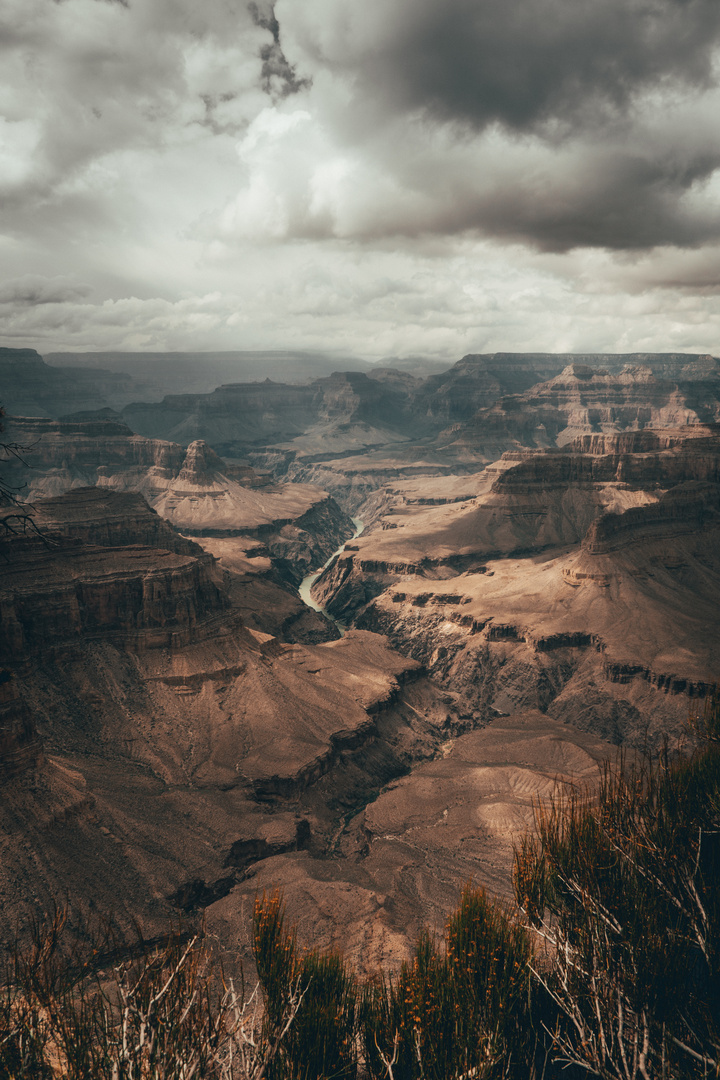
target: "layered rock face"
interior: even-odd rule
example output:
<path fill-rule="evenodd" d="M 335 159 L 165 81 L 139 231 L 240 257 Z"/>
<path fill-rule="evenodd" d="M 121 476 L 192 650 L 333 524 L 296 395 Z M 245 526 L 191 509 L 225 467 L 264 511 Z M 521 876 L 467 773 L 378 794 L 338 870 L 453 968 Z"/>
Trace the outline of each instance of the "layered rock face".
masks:
<path fill-rule="evenodd" d="M 167 480 L 162 491 L 158 491 L 159 480 L 152 478 L 154 494 L 150 500 L 158 512 L 186 534 L 202 537 L 253 537 L 262 540 L 275 558 L 282 561 L 292 579 L 297 583 L 311 570 L 321 565 L 354 530 L 351 520 L 323 490 L 310 485 L 290 484 L 266 484 L 256 490 L 229 477 L 224 463 L 202 440 L 190 444 L 182 467 L 178 475 Z"/>
<path fill-rule="evenodd" d="M 649 366 L 627 365 L 618 372 L 600 371 L 574 362 L 550 381 L 536 385 L 521 395 L 501 396 L 491 407 L 478 411 L 471 421 L 457 429 L 458 444 L 481 443 L 492 456 L 513 444 L 531 447 L 564 445 L 587 433 L 611 434 L 625 430 L 672 427 L 717 420 L 720 416 L 720 382 L 717 377 L 709 382 L 686 380 L 682 382 L 658 378 Z"/>
<path fill-rule="evenodd" d="M 596 455 L 571 450 L 506 456 L 477 486 L 473 499 L 426 507 L 416 501 L 424 482 L 414 484 L 415 502 L 404 502 L 397 495 L 370 533 L 364 535 L 325 572 L 313 590 L 331 612 L 388 635 L 397 648 L 422 661 L 445 686 L 461 689 L 484 718 L 532 707 L 615 741 L 642 741 L 648 728 L 657 737 L 670 729 L 679 734 L 693 699 L 704 696 L 719 678 L 713 643 L 717 638 L 720 589 L 718 491 L 720 454 L 716 428 L 705 427 L 684 438 L 679 431 L 590 441 Z"/>
<path fill-rule="evenodd" d="M 32 506 L 34 519 L 41 531 L 59 535 L 66 539 L 107 547 L 120 547 L 137 544 L 202 559 L 202 549 L 192 541 L 182 536 L 148 505 L 142 495 L 128 492 L 115 492 L 103 487 L 73 488 L 61 496 L 39 500 Z"/>
<path fill-rule="evenodd" d="M 18 694 L 17 685 L 12 673 L 5 669 L 0 669 L 0 787 L 9 780 L 36 769 L 43 761 L 42 744 L 30 711 Z"/>
<path fill-rule="evenodd" d="M 627 397 L 630 383 L 658 380 L 661 394 L 667 379 L 677 380 L 682 387 L 695 386 L 697 395 L 716 394 L 720 370 L 716 358 L 689 354 L 572 355 L 568 354 L 496 354 L 466 356 L 446 372 L 420 381 L 383 368 L 367 373 L 342 371 L 303 386 L 266 382 L 224 385 L 207 395 L 178 395 L 166 397 L 161 404 L 129 406 L 122 413 L 132 428 L 149 437 L 171 438 L 185 443 L 201 437 L 221 452 L 234 454 L 258 446 L 291 445 L 306 457 L 310 454 L 314 428 L 338 444 L 328 450 L 339 450 L 344 428 L 349 451 L 353 449 L 353 428 L 377 429 L 381 438 L 368 438 L 367 446 L 389 441 L 388 433 L 415 439 L 421 434 L 429 435 L 452 424 L 470 421 L 476 413 L 509 394 L 522 396 L 541 383 L 536 409 L 543 403 L 552 412 L 558 400 L 578 396 L 581 383 L 589 369 L 597 369 L 594 379 L 607 379 L 607 385 L 594 388 L 595 398 L 607 396 L 607 386 Z M 308 444 L 294 442 L 304 436 Z"/>
<path fill-rule="evenodd" d="M 691 480 L 714 483 L 719 482 L 718 464 L 720 453 L 720 425 L 696 425 L 691 427 L 661 431 L 629 432 L 614 436 L 582 436 L 564 448 L 562 453 L 550 449 L 542 453 L 507 452 L 495 467 L 499 472 L 492 489 L 498 494 L 517 495 L 532 491 L 607 483 L 624 485 L 625 489 L 665 488 Z"/>
<path fill-rule="evenodd" d="M 527 356 L 466 357 L 447 373 L 432 377 L 413 389 L 404 411 L 414 416 L 417 427 L 409 441 L 348 451 L 343 454 L 322 453 L 307 436 L 293 441 L 293 458 L 272 461 L 266 451 L 267 464 L 302 482 L 320 483 L 346 507 L 366 520 L 376 490 L 416 476 L 437 476 L 475 472 L 510 449 L 548 447 L 572 444 L 576 438 L 596 432 L 612 434 L 649 427 L 674 427 L 715 421 L 720 415 L 720 363 L 713 357 L 670 356 L 595 357 Z"/>
<path fill-rule="evenodd" d="M 292 480 L 321 487 L 338 500 L 345 511 L 364 517 L 364 503 L 378 488 L 397 479 L 476 471 L 511 448 L 563 445 L 580 434 L 713 421 L 720 415 L 720 363 L 711 356 L 684 354 L 577 355 L 527 354 L 468 355 L 446 372 L 421 380 L 396 371 L 340 372 L 300 386 L 272 382 L 227 384 L 207 394 L 169 395 L 160 402 L 128 405 L 122 413 L 131 428 L 151 440 L 172 440 L 184 446 L 202 440 L 216 452 Z M 96 483 L 97 475 L 77 474 L 84 452 L 57 460 L 43 483 L 55 495 L 72 483 Z M 135 485 L 152 501 L 164 481 L 178 476 L 178 462 L 156 461 L 157 492 L 136 474 Z M 109 480 L 119 469 L 109 461 Z"/>
<path fill-rule="evenodd" d="M 446 372 L 429 377 L 415 395 L 413 409 L 416 414 L 431 416 L 444 427 L 471 419 L 478 410 L 489 405 L 505 393 L 522 393 L 537 383 L 559 373 L 572 358 L 557 354 L 468 354 Z"/>
<path fill-rule="evenodd" d="M 157 440 L 149 440 L 135 435 L 125 424 L 115 420 L 58 421 L 34 417 L 7 416 L 3 438 L 28 449 L 20 458 L 10 459 L 3 468 L 4 474 L 22 490 L 22 496 L 32 500 L 61 494 L 73 487 L 90 486 L 119 474 L 125 477 L 127 486 L 140 483 L 149 476 L 161 479 L 178 474 L 186 454 L 180 446 Z"/>
<path fill-rule="evenodd" d="M 151 437 L 159 436 L 185 442 L 200 439 L 210 442 L 219 452 L 236 456 L 255 446 L 282 445 L 312 433 L 315 428 L 323 432 L 325 439 L 336 439 L 337 449 L 354 444 L 387 442 L 409 419 L 407 408 L 413 382 L 406 379 L 374 379 L 361 372 L 338 372 L 305 385 L 288 385 L 269 381 L 221 386 L 210 394 L 168 396 L 158 405 L 140 404 L 126 407 L 122 414 L 134 430 Z M 376 429 L 390 429 L 384 434 L 372 434 Z"/>
<path fill-rule="evenodd" d="M 117 549 L 110 557 L 105 549 L 57 541 L 50 556 L 41 542 L 24 538 L 13 541 L 10 555 L 12 579 L 1 582 L 2 630 L 0 640 L 5 656 L 15 658 L 40 654 L 44 649 L 74 644 L 89 636 L 130 643 L 136 649 L 170 646 L 192 638 L 198 626 L 225 609 L 224 597 L 200 561 L 139 546 Z"/>
<path fill-rule="evenodd" d="M 307 849 L 307 858 L 323 861 L 347 815 L 387 781 L 407 771 L 414 760 L 438 754 L 451 714 L 464 708 L 430 686 L 418 664 L 393 652 L 382 638 L 359 630 L 321 646 L 290 644 L 244 626 L 213 560 L 179 536 L 177 548 L 122 543 L 135 520 L 139 536 L 162 543 L 173 531 L 148 508 L 143 523 L 139 497 L 94 490 L 72 492 L 43 504 L 42 539 L 31 535 L 7 539 L 0 578 L 2 652 L 8 674 L 0 684 L 0 776 L 7 789 L 0 813 L 0 892 L 10 936 L 14 917 L 24 922 L 35 903 L 49 908 L 58 894 L 112 912 L 122 925 L 139 918 L 147 934 L 161 932 L 181 910 L 191 913 L 240 888 L 254 865 Z M 97 521 L 102 503 L 108 518 L 104 544 L 87 542 L 99 535 Z M 332 875 L 338 896 L 349 887 L 340 869 Z M 245 931 L 245 919 L 238 916 L 232 938 Z"/>
<path fill-rule="evenodd" d="M 62 421 L 8 417 L 5 435 L 7 440 L 29 448 L 28 452 L 9 460 L 3 473 L 27 501 L 38 502 L 40 516 L 47 497 L 90 484 L 109 491 L 141 493 L 161 516 L 188 535 L 222 537 L 252 537 L 261 542 L 283 565 L 287 578 L 296 585 L 305 574 L 321 565 L 354 530 L 349 518 L 322 489 L 310 485 L 274 483 L 245 466 L 225 463 L 207 444 L 198 439 L 185 450 L 177 444 L 135 435 L 122 424 L 112 420 Z M 104 503 L 97 511 L 85 508 L 97 525 L 95 539 L 102 541 L 108 507 Z M 114 513 L 133 514 L 129 506 L 115 507 Z M 133 519 L 127 528 L 136 535 L 139 522 Z M 91 540 L 89 525 L 81 535 Z"/>

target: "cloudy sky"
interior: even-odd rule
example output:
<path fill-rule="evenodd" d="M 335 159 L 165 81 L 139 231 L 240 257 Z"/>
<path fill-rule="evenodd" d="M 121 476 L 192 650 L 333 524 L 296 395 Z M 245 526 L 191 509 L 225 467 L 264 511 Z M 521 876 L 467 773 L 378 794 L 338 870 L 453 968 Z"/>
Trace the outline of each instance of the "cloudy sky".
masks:
<path fill-rule="evenodd" d="M 720 2 L 710 0 L 276 0 L 5 0 L 0 9 L 0 337 L 2 344 L 32 346 L 43 352 L 70 349 L 327 349 L 374 359 L 413 353 L 456 360 L 466 352 L 506 350 L 720 351 Z"/>

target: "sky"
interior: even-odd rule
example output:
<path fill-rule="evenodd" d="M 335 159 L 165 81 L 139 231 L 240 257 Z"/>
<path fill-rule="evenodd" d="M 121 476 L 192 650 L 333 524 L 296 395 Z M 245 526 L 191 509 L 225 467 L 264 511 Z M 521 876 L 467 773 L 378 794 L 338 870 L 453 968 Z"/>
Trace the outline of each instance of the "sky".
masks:
<path fill-rule="evenodd" d="M 720 3 L 716 0 L 281 0 L 3 0 L 0 10 L 0 343 L 39 351 L 283 349 L 326 350 L 376 360 L 409 354 L 455 360 L 472 351 L 720 351 Z"/>

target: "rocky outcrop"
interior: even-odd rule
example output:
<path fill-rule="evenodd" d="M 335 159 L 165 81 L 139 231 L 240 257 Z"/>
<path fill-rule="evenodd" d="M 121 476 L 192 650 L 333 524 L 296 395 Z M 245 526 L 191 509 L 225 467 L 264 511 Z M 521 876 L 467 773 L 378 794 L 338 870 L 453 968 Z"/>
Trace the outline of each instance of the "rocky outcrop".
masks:
<path fill-rule="evenodd" d="M 169 438 L 186 443 L 199 439 L 207 440 L 220 453 L 237 457 L 253 447 L 287 443 L 318 429 L 328 445 L 325 450 L 318 446 L 320 456 L 329 453 L 330 440 L 354 446 L 352 429 L 375 428 L 399 431 L 412 422 L 408 407 L 412 387 L 404 380 L 373 379 L 363 372 L 338 372 L 305 385 L 289 385 L 270 381 L 230 384 L 219 387 L 210 394 L 167 396 L 159 405 L 139 404 L 126 407 L 122 414 L 134 430 L 151 437 Z M 376 444 L 389 438 L 371 438 Z"/>
<path fill-rule="evenodd" d="M 626 393 L 628 384 L 636 381 L 671 380 L 701 385 L 713 396 L 720 378 L 720 363 L 715 357 L 689 354 L 499 354 L 468 355 L 446 372 L 428 378 L 414 396 L 413 408 L 416 413 L 433 415 L 445 426 L 469 422 L 480 411 L 498 402 L 496 411 L 482 414 L 484 423 L 490 426 L 524 422 L 520 412 L 549 406 L 552 414 L 561 403 L 564 412 L 571 400 L 582 409 L 592 410 L 595 400 L 606 412 L 610 405 L 608 393 Z M 530 415 L 526 421 L 529 430 L 534 431 L 538 425 Z M 537 437 L 525 445 L 536 445 Z"/>
<path fill-rule="evenodd" d="M 627 365 L 618 372 L 595 370 L 582 364 L 572 363 L 553 379 L 535 386 L 522 394 L 499 397 L 493 405 L 478 412 L 473 419 L 458 427 L 454 435 L 458 448 L 475 441 L 496 455 L 511 446 L 544 447 L 567 444 L 587 433 L 612 433 L 649 427 L 675 427 L 720 419 L 720 378 L 706 383 L 681 383 L 657 378 L 649 366 Z"/>
<path fill-rule="evenodd" d="M 414 414 L 430 416 L 444 427 L 470 420 L 479 409 L 489 406 L 503 394 L 523 392 L 538 382 L 558 374 L 569 360 L 566 356 L 552 354 L 468 354 L 446 372 L 429 377 L 417 392 L 413 404 Z"/>
<path fill-rule="evenodd" d="M 19 696 L 16 681 L 11 672 L 0 668 L 0 786 L 11 779 L 35 769 L 43 763 L 42 744 L 29 709 Z"/>
<path fill-rule="evenodd" d="M 482 718 L 534 707 L 614 741 L 642 741 L 646 732 L 681 731 L 691 700 L 703 697 L 718 680 L 716 657 L 708 642 L 717 632 L 717 538 L 720 533 L 720 445 L 715 427 L 585 438 L 584 445 L 596 453 L 579 453 L 577 448 L 510 455 L 477 484 L 475 496 L 457 504 L 423 506 L 416 501 L 423 484 L 415 484 L 415 503 L 397 502 L 320 577 L 312 593 L 335 616 L 388 636 L 396 647 L 421 662 L 445 688 L 461 689 Z"/>
<path fill-rule="evenodd" d="M 493 490 L 504 494 L 529 492 L 533 489 L 609 483 L 621 483 L 635 488 L 667 487 L 690 480 L 718 483 L 720 459 L 720 424 L 697 424 L 663 430 L 630 431 L 612 434 L 579 436 L 565 447 L 531 451 L 507 451 L 499 462 L 486 472 L 489 477 L 497 469 Z"/>
<path fill-rule="evenodd" d="M 229 602 L 206 557 L 202 558 L 136 545 L 119 548 L 99 547 L 50 533 L 43 536 L 19 536 L 3 541 L 4 562 L 0 566 L 0 648 L 5 657 L 16 661 L 47 652 L 68 649 L 87 639 L 102 639 L 130 645 L 135 649 L 176 647 L 209 632 L 211 620 L 216 622 L 229 608 Z"/>
<path fill-rule="evenodd" d="M 182 536 L 150 507 L 142 495 L 128 492 L 115 492 L 106 488 L 90 487 L 73 489 L 60 496 L 44 499 L 33 505 L 33 519 L 40 530 L 93 545 L 120 547 L 138 544 L 203 559 L 203 551 L 197 544 Z"/>
<path fill-rule="evenodd" d="M 215 474 L 223 470 L 226 464 L 204 441 L 195 441 L 189 445 L 181 468 L 177 476 L 177 483 L 180 488 L 186 484 L 202 487 L 212 486 Z"/>
<path fill-rule="evenodd" d="M 684 454 L 715 454 L 720 436 L 720 424 L 696 424 L 677 428 L 633 430 L 601 434 L 586 434 L 576 437 L 571 444 L 565 447 L 565 451 L 594 455 L 612 455 L 617 456 L 627 454 L 640 455 L 678 448 L 682 448 Z"/>
<path fill-rule="evenodd" d="M 74 421 L 47 420 L 35 417 L 7 416 L 3 438 L 28 449 L 17 458 L 9 460 L 3 471 L 11 482 L 20 489 L 23 497 L 32 500 L 61 494 L 73 487 L 93 486 L 117 475 L 124 475 L 127 486 L 144 484 L 150 493 L 154 479 L 161 481 L 177 474 L 186 454 L 179 445 L 143 438 L 134 434 L 125 424 L 113 419 Z"/>
<path fill-rule="evenodd" d="M 138 518 L 128 501 L 111 505 L 99 494 L 91 496 L 87 484 L 108 492 L 123 493 L 127 499 L 145 497 L 161 516 L 187 535 L 221 537 L 255 537 L 278 559 L 287 578 L 297 585 L 308 571 L 322 565 L 337 547 L 354 532 L 351 520 L 323 490 L 310 485 L 273 483 L 247 466 L 225 463 L 204 441 L 196 440 L 185 451 L 177 444 L 136 436 L 115 420 L 56 421 L 41 419 L 9 418 L 6 438 L 30 449 L 9 463 L 5 478 L 19 489 L 23 497 L 37 504 L 39 518 L 49 521 L 58 510 L 48 506 L 48 497 L 85 487 L 84 503 L 72 517 L 73 532 L 92 542 L 107 543 L 110 530 L 117 534 L 116 543 L 129 543 L 129 535 L 142 536 L 142 542 L 155 543 L 150 534 L 157 534 L 161 520 L 157 518 L 152 526 L 143 511 Z M 168 530 L 165 545 L 175 550 L 190 550 L 177 535 Z M 120 517 L 128 516 L 127 529 L 120 529 Z"/>
<path fill-rule="evenodd" d="M 601 516 L 592 524 L 583 540 L 582 549 L 590 555 L 606 554 L 623 549 L 632 544 L 645 544 L 658 539 L 670 540 L 689 534 L 697 533 L 704 529 L 716 527 L 720 522 L 720 485 L 689 482 L 671 489 L 657 502 L 648 506 L 634 508 L 621 513 L 608 513 Z"/>

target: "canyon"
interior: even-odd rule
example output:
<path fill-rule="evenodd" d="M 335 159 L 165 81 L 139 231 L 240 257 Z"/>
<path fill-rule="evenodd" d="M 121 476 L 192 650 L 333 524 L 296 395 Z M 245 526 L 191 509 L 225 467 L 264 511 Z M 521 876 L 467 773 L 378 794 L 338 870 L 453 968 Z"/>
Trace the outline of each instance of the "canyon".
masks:
<path fill-rule="evenodd" d="M 389 367 L 331 373 L 299 383 L 247 382 L 128 403 L 101 394 L 102 379 L 52 367 L 31 350 L 0 350 L 6 387 L 3 443 L 17 447 L 2 464 L 2 479 L 15 493 L 0 517 L 0 751 L 3 941 L 62 896 L 74 911 L 111 912 L 118 926 L 160 936 L 173 919 L 203 920 L 227 954 L 250 957 L 249 918 L 256 893 L 281 886 L 303 942 L 340 947 L 364 970 L 401 961 L 422 925 L 439 927 L 468 879 L 509 898 L 513 843 L 533 822 L 534 806 L 564 782 L 593 784 L 603 760 L 668 741 L 675 752 L 690 738 L 688 720 L 717 689 L 720 594 L 720 360 L 691 354 L 469 356 L 435 375 Z M 299 587 L 310 588 L 317 611 L 302 602 Z M 125 378 L 117 359 L 109 375 Z"/>

